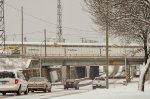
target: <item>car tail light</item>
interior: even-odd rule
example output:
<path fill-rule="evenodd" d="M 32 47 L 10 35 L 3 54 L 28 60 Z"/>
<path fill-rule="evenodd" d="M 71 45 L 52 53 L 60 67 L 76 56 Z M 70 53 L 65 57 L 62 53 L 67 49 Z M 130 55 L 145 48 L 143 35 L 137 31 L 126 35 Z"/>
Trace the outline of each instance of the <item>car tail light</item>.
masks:
<path fill-rule="evenodd" d="M 15 79 L 15 84 L 18 84 L 19 82 L 19 80 L 17 79 Z"/>

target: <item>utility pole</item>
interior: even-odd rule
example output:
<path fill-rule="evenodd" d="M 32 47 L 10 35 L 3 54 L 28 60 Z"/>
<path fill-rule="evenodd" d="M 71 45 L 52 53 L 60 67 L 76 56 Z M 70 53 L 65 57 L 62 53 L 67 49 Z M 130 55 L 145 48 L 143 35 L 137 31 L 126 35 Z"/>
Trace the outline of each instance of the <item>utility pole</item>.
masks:
<path fill-rule="evenodd" d="M 40 57 L 40 69 L 39 67 L 40 71 L 40 77 L 42 77 L 42 64 L 41 55 Z"/>
<path fill-rule="evenodd" d="M 109 37 L 108 39 L 109 34 L 108 36 L 109 29 L 108 24 L 109 26 L 108 19 L 109 11 L 108 13 L 109 8 L 108 10 L 109 4 L 109 0 L 107 0 L 106 5 L 107 5 L 106 10 L 107 11 L 106 14 L 106 88 L 109 89 L 109 74 L 108 76 L 109 72 L 109 58 L 108 53 L 109 49 L 108 46 L 109 48 L 108 42 L 109 44 Z"/>
<path fill-rule="evenodd" d="M 22 26 L 22 30 L 21 28 L 22 32 L 22 36 L 21 34 L 22 42 L 22 56 L 24 53 L 24 43 L 23 45 L 24 40 L 24 36 L 23 33 L 24 35 L 23 30 L 24 32 L 23 25 L 23 7 L 21 7 L 21 13 L 22 17 L 21 20 L 22 24 L 21 22 Z"/>
<path fill-rule="evenodd" d="M 44 39 L 45 43 L 45 58 L 47 56 L 47 52 L 46 47 L 47 43 L 46 45 L 46 28 L 44 31 L 44 35 L 45 41 Z"/>
<path fill-rule="evenodd" d="M 56 41 L 59 42 L 64 42 L 62 32 L 62 7 L 61 0 L 57 0 L 57 34 Z"/>
<path fill-rule="evenodd" d="M 4 50 L 5 52 L 5 43 L 6 39 L 5 34 L 5 18 L 4 14 L 5 16 L 4 11 L 4 0 L 0 0 L 0 40 L 1 38 L 0 43 L 0 48 L 1 46 Z"/>

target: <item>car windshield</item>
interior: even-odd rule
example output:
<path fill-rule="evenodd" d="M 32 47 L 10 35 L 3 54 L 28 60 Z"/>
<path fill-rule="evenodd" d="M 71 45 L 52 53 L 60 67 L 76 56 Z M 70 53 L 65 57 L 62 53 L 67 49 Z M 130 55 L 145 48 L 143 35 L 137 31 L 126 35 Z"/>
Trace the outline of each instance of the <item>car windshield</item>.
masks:
<path fill-rule="evenodd" d="M 15 78 L 15 74 L 12 72 L 0 72 L 0 78 Z"/>
<path fill-rule="evenodd" d="M 40 77 L 34 77 L 30 79 L 29 82 L 40 82 L 44 81 L 44 78 Z"/>
<path fill-rule="evenodd" d="M 72 79 L 67 79 L 66 82 L 74 82 L 76 80 Z"/>

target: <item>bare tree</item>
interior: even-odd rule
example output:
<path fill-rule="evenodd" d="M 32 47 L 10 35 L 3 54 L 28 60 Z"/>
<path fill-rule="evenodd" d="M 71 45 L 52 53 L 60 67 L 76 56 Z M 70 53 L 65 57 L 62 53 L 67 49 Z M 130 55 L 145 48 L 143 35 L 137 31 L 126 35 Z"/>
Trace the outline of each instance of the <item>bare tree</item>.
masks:
<path fill-rule="evenodd" d="M 129 42 L 137 42 L 142 44 L 143 45 L 144 53 L 145 53 L 144 62 L 146 65 L 149 54 L 147 48 L 147 42 L 148 36 L 150 33 L 150 1 L 148 0 L 84 0 L 85 3 L 89 13 L 92 15 L 92 19 L 94 23 L 98 25 L 101 29 L 102 26 L 104 30 L 106 27 L 106 20 L 108 20 L 109 24 L 108 24 L 110 28 L 109 29 L 111 30 L 111 34 L 126 40 Z M 148 67 L 143 77 L 142 84 L 142 90 L 140 91 L 144 91 L 144 89 L 145 77 L 149 69 Z M 107 13 L 106 9 L 107 5 L 108 2 L 108 14 L 105 13 Z M 105 16 L 108 15 L 107 17 Z M 109 19 L 106 19 L 107 18 Z"/>

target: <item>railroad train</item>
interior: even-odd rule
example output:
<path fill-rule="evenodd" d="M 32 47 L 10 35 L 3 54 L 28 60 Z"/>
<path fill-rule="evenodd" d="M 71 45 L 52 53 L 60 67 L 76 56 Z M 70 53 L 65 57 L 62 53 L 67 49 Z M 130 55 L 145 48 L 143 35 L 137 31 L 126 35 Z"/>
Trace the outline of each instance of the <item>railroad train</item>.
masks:
<path fill-rule="evenodd" d="M 20 53 L 21 54 L 36 56 L 44 56 L 46 54 L 48 56 L 105 56 L 106 54 L 106 48 L 105 44 L 95 43 L 61 43 L 47 42 L 44 44 L 40 42 L 24 42 L 23 46 L 22 48 L 21 42 L 7 42 L 6 45 L 8 47 L 8 52 L 12 54 Z M 121 45 L 111 44 L 109 46 L 109 55 L 112 56 L 126 56 L 124 55 L 131 56 L 144 56 L 144 51 L 142 47 L 137 44 L 125 45 L 126 46 Z M 22 51 L 21 51 L 23 47 L 23 53 L 21 53 Z M 9 49 L 9 48 L 11 48 L 11 52 Z"/>

